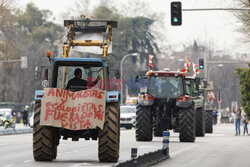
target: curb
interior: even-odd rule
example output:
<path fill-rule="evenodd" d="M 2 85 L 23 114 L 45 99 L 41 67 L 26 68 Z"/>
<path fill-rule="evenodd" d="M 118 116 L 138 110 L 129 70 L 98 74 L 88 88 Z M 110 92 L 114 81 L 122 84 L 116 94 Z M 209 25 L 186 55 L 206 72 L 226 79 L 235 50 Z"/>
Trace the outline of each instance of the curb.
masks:
<path fill-rule="evenodd" d="M 28 133 L 32 133 L 33 129 L 31 128 L 28 128 L 24 129 L 10 129 L 0 130 L 0 136 L 7 135 L 23 134 Z"/>

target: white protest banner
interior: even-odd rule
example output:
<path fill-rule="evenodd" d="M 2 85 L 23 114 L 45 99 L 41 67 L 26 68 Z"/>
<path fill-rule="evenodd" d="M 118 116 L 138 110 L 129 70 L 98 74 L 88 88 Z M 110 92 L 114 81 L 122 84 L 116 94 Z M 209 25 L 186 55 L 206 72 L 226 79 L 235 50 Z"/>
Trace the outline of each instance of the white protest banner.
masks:
<path fill-rule="evenodd" d="M 56 88 L 45 88 L 43 92 L 44 94 L 42 100 L 40 120 L 40 125 L 44 125 L 56 127 L 62 127 L 66 129 L 75 130 L 87 129 L 88 128 L 92 129 L 98 127 L 103 129 L 104 122 L 105 117 L 106 97 L 106 91 L 102 90 L 90 89 L 76 92 L 72 92 L 68 90 Z"/>

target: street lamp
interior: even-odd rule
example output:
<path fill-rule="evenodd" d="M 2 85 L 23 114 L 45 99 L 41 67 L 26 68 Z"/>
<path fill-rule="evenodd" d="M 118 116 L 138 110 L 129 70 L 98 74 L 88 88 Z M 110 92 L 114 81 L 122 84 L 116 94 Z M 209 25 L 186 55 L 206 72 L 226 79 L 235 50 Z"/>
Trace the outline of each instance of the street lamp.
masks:
<path fill-rule="evenodd" d="M 211 70 L 216 67 L 222 67 L 224 65 L 222 64 L 219 64 L 215 65 L 209 68 L 208 71 L 207 75 L 208 77 L 208 81 L 210 81 L 209 76 Z"/>
<path fill-rule="evenodd" d="M 123 65 L 122 67 L 123 63 L 123 62 L 127 57 L 132 56 L 137 56 L 140 54 L 136 53 L 130 53 L 132 54 L 128 54 L 124 56 L 123 57 L 120 64 L 121 80 L 123 79 Z M 122 85 L 121 92 L 121 102 L 123 105 L 123 87 Z"/>

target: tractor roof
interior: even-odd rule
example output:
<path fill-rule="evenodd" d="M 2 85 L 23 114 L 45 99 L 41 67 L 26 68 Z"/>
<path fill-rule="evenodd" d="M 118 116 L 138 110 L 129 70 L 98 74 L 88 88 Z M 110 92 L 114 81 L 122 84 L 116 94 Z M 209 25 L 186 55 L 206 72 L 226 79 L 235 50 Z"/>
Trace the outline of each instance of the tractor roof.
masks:
<path fill-rule="evenodd" d="M 104 66 L 106 66 L 106 62 L 100 58 L 56 58 L 53 60 L 53 64 L 56 62 L 60 62 L 58 61 L 63 62 L 98 62 L 104 64 Z"/>
<path fill-rule="evenodd" d="M 148 71 L 146 75 L 149 76 L 162 76 L 171 77 L 175 76 L 175 77 L 179 76 L 184 77 L 186 76 L 186 73 L 177 71 Z"/>

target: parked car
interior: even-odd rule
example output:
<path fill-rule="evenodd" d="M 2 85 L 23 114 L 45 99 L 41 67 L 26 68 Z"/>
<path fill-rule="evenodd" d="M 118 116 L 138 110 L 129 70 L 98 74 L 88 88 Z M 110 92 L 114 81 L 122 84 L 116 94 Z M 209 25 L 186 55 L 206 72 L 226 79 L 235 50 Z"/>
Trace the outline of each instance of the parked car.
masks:
<path fill-rule="evenodd" d="M 125 127 L 126 129 L 130 129 L 135 126 L 136 109 L 136 107 L 134 106 L 129 106 L 125 105 L 127 106 L 120 106 L 120 125 L 121 127 Z"/>

